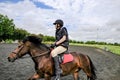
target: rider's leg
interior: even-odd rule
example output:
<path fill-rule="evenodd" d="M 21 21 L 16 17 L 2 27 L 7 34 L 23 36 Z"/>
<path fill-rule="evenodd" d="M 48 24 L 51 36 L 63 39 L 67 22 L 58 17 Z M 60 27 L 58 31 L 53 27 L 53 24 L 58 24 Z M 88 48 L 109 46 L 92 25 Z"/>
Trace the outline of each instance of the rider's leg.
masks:
<path fill-rule="evenodd" d="M 51 53 L 52 56 L 55 64 L 55 73 L 56 75 L 55 80 L 60 80 L 60 75 L 62 72 L 61 67 L 60 69 L 59 61 L 58 54 L 65 52 L 67 49 L 61 46 L 59 46 L 55 48 Z"/>
<path fill-rule="evenodd" d="M 66 48 L 62 46 L 57 46 L 59 47 L 54 48 L 52 52 L 51 53 L 52 57 L 58 56 L 57 55 L 62 53 L 68 50 L 66 49 L 68 48 Z"/>
<path fill-rule="evenodd" d="M 58 56 L 54 56 L 56 57 L 53 57 L 55 65 L 55 73 L 56 75 L 55 80 L 59 80 L 60 79 L 60 75 L 62 72 L 61 68 L 60 68 Z"/>

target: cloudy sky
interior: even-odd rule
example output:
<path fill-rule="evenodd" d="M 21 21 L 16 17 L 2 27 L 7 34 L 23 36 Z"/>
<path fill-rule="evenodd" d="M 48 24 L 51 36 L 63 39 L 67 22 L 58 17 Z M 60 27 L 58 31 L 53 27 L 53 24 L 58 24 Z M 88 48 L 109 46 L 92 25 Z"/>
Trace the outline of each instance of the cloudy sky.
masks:
<path fill-rule="evenodd" d="M 55 28 L 52 23 L 57 19 L 61 19 L 63 20 L 65 24 L 64 25 L 68 30 L 70 39 L 82 41 L 94 40 L 96 41 L 115 42 L 116 42 L 120 43 L 120 0 L 0 0 L 0 14 L 7 15 L 9 18 L 14 19 L 14 24 L 15 22 L 16 27 L 25 29 L 26 30 L 32 33 L 38 34 L 41 33 L 45 35 L 55 36 L 54 35 L 55 31 Z"/>

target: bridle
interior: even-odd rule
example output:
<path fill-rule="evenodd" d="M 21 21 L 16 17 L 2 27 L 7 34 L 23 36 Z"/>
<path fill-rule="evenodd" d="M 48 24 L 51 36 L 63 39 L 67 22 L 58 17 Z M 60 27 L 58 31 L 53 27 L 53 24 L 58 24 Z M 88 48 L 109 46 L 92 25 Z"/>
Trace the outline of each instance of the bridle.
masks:
<path fill-rule="evenodd" d="M 35 56 L 27 56 L 19 58 L 19 54 L 18 53 L 22 50 L 24 46 L 22 46 L 20 47 L 18 52 L 14 51 L 11 53 L 13 53 L 18 57 L 15 57 L 20 59 L 29 58 L 35 58 L 43 56 L 49 53 L 51 51 L 47 51 Z"/>
<path fill-rule="evenodd" d="M 17 57 L 18 59 L 19 55 L 18 53 L 23 49 L 24 46 L 20 46 L 20 48 L 17 48 L 20 50 L 17 52 L 16 48 L 12 53 L 15 54 Z"/>

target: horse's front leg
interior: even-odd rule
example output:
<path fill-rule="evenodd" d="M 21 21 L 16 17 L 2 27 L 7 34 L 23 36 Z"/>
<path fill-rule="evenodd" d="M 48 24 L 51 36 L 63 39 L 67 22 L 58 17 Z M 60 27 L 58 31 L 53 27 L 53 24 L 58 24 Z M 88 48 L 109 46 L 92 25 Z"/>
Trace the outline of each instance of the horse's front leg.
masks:
<path fill-rule="evenodd" d="M 38 80 L 40 77 L 40 75 L 36 73 L 27 80 Z"/>
<path fill-rule="evenodd" d="M 73 73 L 74 80 L 80 80 L 78 73 L 79 72 L 74 72 L 76 73 Z"/>
<path fill-rule="evenodd" d="M 45 73 L 44 76 L 45 76 L 45 80 L 51 80 L 51 76 Z"/>

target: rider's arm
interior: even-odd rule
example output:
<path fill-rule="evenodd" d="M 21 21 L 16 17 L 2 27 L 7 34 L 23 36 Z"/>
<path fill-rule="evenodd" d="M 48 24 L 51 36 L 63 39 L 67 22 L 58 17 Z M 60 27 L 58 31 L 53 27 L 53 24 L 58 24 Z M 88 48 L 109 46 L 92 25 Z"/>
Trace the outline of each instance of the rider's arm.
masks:
<path fill-rule="evenodd" d="M 64 35 L 60 40 L 56 42 L 56 45 L 58 45 L 65 41 L 66 39 L 66 35 Z"/>

